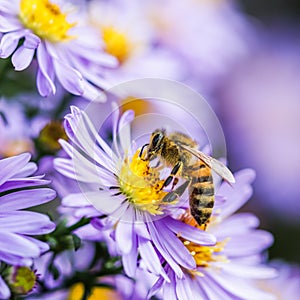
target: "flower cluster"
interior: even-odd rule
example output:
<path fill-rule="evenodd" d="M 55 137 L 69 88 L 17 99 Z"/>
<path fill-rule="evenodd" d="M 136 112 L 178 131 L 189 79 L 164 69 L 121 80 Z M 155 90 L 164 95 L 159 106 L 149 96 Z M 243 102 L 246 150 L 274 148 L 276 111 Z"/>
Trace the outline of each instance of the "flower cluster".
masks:
<path fill-rule="evenodd" d="M 118 119 L 118 110 L 114 110 L 113 139 L 114 151 L 98 134 L 86 113 L 74 106 L 65 119 L 65 128 L 71 143 L 61 140 L 62 146 L 70 158 L 56 158 L 55 163 L 56 170 L 80 183 L 81 193 L 67 195 L 63 200 L 63 206 L 70 209 L 68 213 L 75 219 L 83 216 L 92 218 L 89 226 L 95 227 L 91 239 L 102 239 L 111 245 L 113 252 L 121 256 L 125 274 L 136 279 L 137 267 L 158 277 L 150 292 L 151 295 L 163 290 L 163 298 L 188 299 L 194 295 L 207 299 L 221 298 L 228 299 L 233 297 L 249 299 L 274 299 L 264 292 L 256 289 L 253 280 L 274 277 L 276 272 L 271 268 L 264 266 L 262 252 L 272 244 L 273 238 L 268 232 L 256 229 L 259 223 L 257 218 L 251 214 L 234 214 L 251 196 L 252 190 L 250 185 L 254 178 L 254 171 L 245 170 L 235 174 L 236 182 L 233 187 L 224 182 L 218 190 L 213 214 L 206 231 L 197 224 L 189 212 L 185 195 L 180 201 L 164 202 L 164 198 L 168 193 L 162 186 L 164 182 L 157 170 L 139 156 L 140 149 L 132 149 L 129 126 L 133 118 L 133 111 L 127 111 Z M 250 290 L 245 297 L 245 290 Z M 109 234 L 105 235 L 106 230 Z"/>
<path fill-rule="evenodd" d="M 22 210 L 54 200 L 56 194 L 52 189 L 40 187 L 50 183 L 39 176 L 31 176 L 36 170 L 36 165 L 29 162 L 30 155 L 25 153 L 20 155 L 0 160 L 0 167 L 1 171 L 0 176 L 0 220 L 1 224 L 0 231 L 0 262 L 1 266 L 0 281 L 0 297 L 3 299 L 9 298 L 12 293 L 2 277 L 8 276 L 13 290 L 22 293 L 27 293 L 34 287 L 35 281 L 34 274 L 29 268 L 32 264 L 32 259 L 49 250 L 49 245 L 33 237 L 35 236 L 49 233 L 55 229 L 55 224 L 46 216 L 37 212 Z"/>
<path fill-rule="evenodd" d="M 257 191 L 248 207 L 244 206 L 252 196 L 252 185 L 257 174 L 256 184 L 267 190 L 276 177 L 278 185 L 270 190 L 274 200 L 265 202 L 296 216 L 293 196 L 295 190 L 288 187 L 298 178 L 293 171 L 285 178 L 280 170 L 273 176 L 275 166 L 267 152 L 274 148 L 269 131 L 267 138 L 257 135 L 270 127 L 260 123 L 264 130 L 256 130 L 260 119 L 269 120 L 268 111 L 277 112 L 276 107 L 259 111 L 252 104 L 264 101 L 265 95 L 273 95 L 276 89 L 261 78 L 274 76 L 268 70 L 278 70 L 275 61 L 292 61 L 291 68 L 282 64 L 279 69 L 288 76 L 289 88 L 297 79 L 293 55 L 281 60 L 283 45 L 271 54 L 269 49 L 253 60 L 251 46 L 257 49 L 256 25 L 235 1 L 227 0 L 210 1 L 200 0 L 164 1 L 150 0 L 0 0 L 0 299 L 32 299 L 84 300 L 105 299 L 130 300 L 159 299 L 242 299 L 247 300 L 298 299 L 300 274 L 296 266 L 275 261 L 278 243 L 270 250 L 271 261 L 267 251 L 274 241 L 273 234 L 281 233 L 285 251 L 285 243 L 293 244 L 294 239 L 286 238 L 284 223 L 273 228 L 272 216 L 267 216 L 255 206 L 258 197 Z M 227 123 L 227 130 L 234 128 L 228 157 L 230 169 L 237 170 L 233 175 L 227 167 L 226 140 L 217 114 Z M 296 170 L 296 155 L 279 156 L 283 171 Z M 286 101 L 285 109 L 275 113 L 277 128 L 285 128 L 282 123 L 292 102 Z M 261 162 L 255 171 L 239 164 L 243 156 Z M 252 101 L 231 102 L 250 94 Z M 279 92 L 292 90 L 283 86 L 279 80 Z M 296 249 L 292 244 L 290 256 L 298 256 Z M 259 98 L 256 86 L 265 86 Z M 257 140 L 264 149 L 257 152 Z M 299 153 L 295 146 L 288 154 Z M 208 104 L 198 91 L 208 96 Z M 277 147 L 272 155 L 285 148 Z M 271 64 L 265 64 L 266 53 Z M 291 130 L 280 134 L 285 137 Z M 216 115 L 210 105 L 217 110 Z"/>

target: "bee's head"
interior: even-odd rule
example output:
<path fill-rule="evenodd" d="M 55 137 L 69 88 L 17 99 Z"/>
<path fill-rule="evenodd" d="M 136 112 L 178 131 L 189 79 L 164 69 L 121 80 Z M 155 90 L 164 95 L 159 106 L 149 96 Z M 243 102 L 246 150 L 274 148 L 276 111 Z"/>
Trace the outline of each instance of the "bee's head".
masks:
<path fill-rule="evenodd" d="M 153 132 L 151 136 L 149 145 L 148 150 L 147 156 L 159 153 L 164 143 L 165 135 L 165 130 L 158 129 Z"/>
<path fill-rule="evenodd" d="M 161 150 L 164 143 L 165 135 L 165 130 L 163 129 L 157 129 L 151 134 L 150 141 L 149 145 L 145 144 L 148 146 L 146 155 L 144 159 L 147 160 L 149 160 L 155 156 L 155 155 L 160 153 L 160 149 Z"/>

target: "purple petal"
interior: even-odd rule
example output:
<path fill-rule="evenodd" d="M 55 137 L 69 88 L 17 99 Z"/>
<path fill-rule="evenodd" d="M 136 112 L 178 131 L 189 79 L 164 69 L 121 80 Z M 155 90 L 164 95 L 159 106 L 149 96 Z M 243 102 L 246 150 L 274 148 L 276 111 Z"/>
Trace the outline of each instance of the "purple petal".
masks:
<path fill-rule="evenodd" d="M 224 182 L 216 194 L 226 196 L 227 200 L 220 208 L 221 211 L 219 215 L 222 219 L 224 219 L 235 212 L 247 202 L 251 196 L 253 191 L 250 185 L 255 177 L 255 172 L 249 168 L 244 170 L 240 171 L 235 174 L 236 183 L 232 186 Z"/>
<path fill-rule="evenodd" d="M 37 171 L 37 165 L 33 162 L 28 162 L 24 167 L 20 169 L 15 173 L 14 177 L 17 178 L 27 177 L 31 175 Z M 36 175 L 35 178 L 37 178 Z"/>
<path fill-rule="evenodd" d="M 5 13 L 11 15 L 17 15 L 19 11 L 19 7 L 20 6 L 16 5 L 16 2 L 8 0 L 2 0 L 1 3 L 1 13 Z"/>
<path fill-rule="evenodd" d="M 97 88 L 91 84 L 86 80 L 83 80 L 82 85 L 83 91 L 84 92 L 80 95 L 84 98 L 91 101 L 101 103 L 106 102 L 107 98 L 106 94 L 98 88 Z"/>
<path fill-rule="evenodd" d="M 122 255 L 122 261 L 125 273 L 129 276 L 133 278 L 134 278 L 136 274 L 137 264 L 138 255 L 137 238 L 135 234 L 133 235 L 131 251 L 127 254 Z"/>
<path fill-rule="evenodd" d="M 190 285 L 191 289 L 197 296 L 200 299 L 206 300 L 207 299 L 209 300 L 207 295 L 203 289 L 202 286 L 202 281 L 201 283 L 202 278 L 199 279 L 201 280 L 189 280 L 188 283 Z"/>
<path fill-rule="evenodd" d="M 179 278 L 181 278 L 184 276 L 182 270 L 174 260 L 172 254 L 171 256 L 165 244 L 161 241 L 161 237 L 165 238 L 169 238 L 164 236 L 159 232 L 159 234 L 157 230 L 154 225 L 155 224 L 149 223 L 148 224 L 149 231 L 153 241 L 154 245 L 160 253 L 165 259 L 169 264 Z"/>
<path fill-rule="evenodd" d="M 77 209 L 72 213 L 74 213 L 74 217 L 79 218 L 85 217 L 90 218 L 99 217 L 99 215 L 102 215 L 93 207 L 87 207 L 85 208 Z"/>
<path fill-rule="evenodd" d="M 178 299 L 176 295 L 175 288 L 176 280 L 174 272 L 168 272 L 167 275 L 168 275 L 170 279 L 170 283 L 165 283 L 163 291 L 163 299 Z"/>
<path fill-rule="evenodd" d="M 82 75 L 76 70 L 68 65 L 54 58 L 53 59 L 53 63 L 56 75 L 62 85 L 66 90 L 75 95 L 82 95 L 84 91 L 84 86 L 83 82 L 84 82 Z"/>
<path fill-rule="evenodd" d="M 15 212 L 0 213 L 0 227 L 4 228 L 8 231 L 21 234 L 35 235 L 44 234 L 51 232 L 55 227 L 54 223 L 51 222 L 48 216 L 39 213 L 27 211 L 13 211 Z"/>
<path fill-rule="evenodd" d="M 0 299 L 9 299 L 11 295 L 11 293 L 8 287 L 1 276 L 0 277 Z"/>
<path fill-rule="evenodd" d="M 125 196 L 123 197 L 112 197 L 105 191 L 98 191 L 96 192 L 88 192 L 84 193 L 84 195 L 89 202 L 93 207 L 95 209 L 99 212 L 109 215 L 116 211 L 117 209 L 121 207 L 123 201 Z"/>
<path fill-rule="evenodd" d="M 231 300 L 235 299 L 233 295 L 231 293 L 227 292 L 225 288 L 220 285 L 218 285 L 213 279 L 212 281 L 210 277 L 209 278 L 207 272 L 204 277 L 201 277 L 201 286 L 207 296 L 206 300 L 214 299 Z M 232 279 L 232 285 L 236 285 L 234 284 Z M 240 299 L 245 299 L 244 297 Z"/>
<path fill-rule="evenodd" d="M 239 234 L 244 234 L 248 233 L 251 229 L 256 229 L 259 225 L 259 219 L 254 215 L 250 213 L 237 213 L 224 220 L 221 224 L 216 224 L 216 225 L 209 228 L 209 231 L 213 234 L 220 240 L 224 239 L 232 235 Z"/>
<path fill-rule="evenodd" d="M 38 246 L 38 249 L 39 247 L 41 253 L 44 253 L 49 250 L 50 246 L 46 243 L 38 240 L 34 238 L 28 236 L 24 236 L 24 238 Z M 55 227 L 55 225 L 56 224 L 52 223 L 54 226 L 53 225 L 51 231 L 53 231 Z"/>
<path fill-rule="evenodd" d="M 0 171 L 1 169 L 0 178 L 0 186 L 8 179 L 15 175 L 17 172 L 27 164 L 31 157 L 32 156 L 28 153 L 24 153 L 13 157 L 11 157 L 0 160 Z"/>
<path fill-rule="evenodd" d="M 255 230 L 255 231 L 244 234 L 229 236 L 230 238 L 226 245 L 224 249 L 224 254 L 228 256 L 234 257 L 252 255 L 260 252 L 269 247 L 273 242 L 273 236 L 269 232 L 261 230 Z"/>
<path fill-rule="evenodd" d="M 165 281 L 164 281 L 163 277 L 159 277 L 159 278 L 154 284 L 149 291 L 147 297 L 147 299 L 149 299 L 158 293 L 161 288 L 162 288 Z"/>
<path fill-rule="evenodd" d="M 203 284 L 203 287 L 207 287 L 216 292 L 220 293 L 221 289 L 227 291 L 227 296 L 229 300 L 235 297 L 232 296 L 238 297 L 238 299 L 253 300 L 251 299 L 262 300 L 275 300 L 276 298 L 275 296 L 264 292 L 257 289 L 252 285 L 250 281 L 243 280 L 237 277 L 227 276 L 213 272 L 213 274 L 206 274 L 206 279 L 207 285 Z M 220 297 L 216 299 L 225 299 L 227 298 Z"/>
<path fill-rule="evenodd" d="M 174 232 L 181 237 L 192 242 L 202 245 L 214 245 L 216 242 L 216 238 L 212 235 L 206 232 L 179 221 L 174 219 L 170 217 L 166 217 L 165 219 L 162 219 L 162 221 L 170 230 Z"/>
<path fill-rule="evenodd" d="M 134 118 L 134 111 L 130 110 L 127 110 L 127 111 L 123 113 L 119 121 L 118 128 L 118 134 L 120 142 L 120 144 L 124 152 L 126 152 L 129 148 L 130 150 L 131 142 L 131 128 L 130 124 Z"/>
<path fill-rule="evenodd" d="M 116 239 L 116 242 L 119 250 L 122 254 L 126 254 L 130 252 L 132 248 L 133 244 L 133 236 L 134 238 L 133 231 L 133 221 L 132 223 L 122 222 L 120 221 L 117 226 L 116 231 L 116 236 L 115 234 Z"/>
<path fill-rule="evenodd" d="M 169 280 L 168 279 L 167 275 L 161 265 L 161 263 L 155 250 L 152 244 L 152 242 L 141 237 L 138 237 L 138 242 L 140 254 L 146 267 L 149 272 L 154 274 L 157 275 L 161 275 L 165 280 Z"/>
<path fill-rule="evenodd" d="M 27 68 L 30 64 L 33 58 L 35 51 L 34 49 L 30 49 L 23 47 L 25 46 L 20 46 L 15 52 L 12 57 L 12 62 L 14 67 L 16 71 L 21 71 Z"/>
<path fill-rule="evenodd" d="M 19 32 L 8 33 L 3 36 L 0 43 L 0 57 L 2 58 L 6 58 L 8 57 L 14 52 L 18 45 L 19 41 L 19 39 L 23 37 L 24 33 L 23 31 L 19 31 Z"/>
<path fill-rule="evenodd" d="M 39 93 L 42 97 L 47 97 L 52 94 L 55 94 L 55 87 L 53 82 L 52 80 L 49 84 L 50 78 L 45 77 L 41 70 L 39 69 L 38 68 L 36 82 Z"/>
<path fill-rule="evenodd" d="M 136 232 L 138 236 L 139 236 L 145 239 L 150 240 L 151 240 L 151 238 L 146 226 L 145 223 L 141 222 L 137 222 L 135 223 L 134 224 L 134 232 Z"/>
<path fill-rule="evenodd" d="M 5 33 L 14 31 L 18 30 L 22 28 L 22 25 L 18 19 L 19 18 L 12 17 L 7 14 L 0 14 L 0 32 Z"/>
<path fill-rule="evenodd" d="M 7 251 L 0 251 L 0 259 L 8 264 L 12 265 L 27 266 L 31 266 L 32 264 L 32 259 L 30 258 L 24 258 L 24 257 L 11 254 L 7 253 Z"/>
<path fill-rule="evenodd" d="M 185 277 L 187 278 L 180 279 L 176 281 L 176 293 L 179 299 L 185 299 L 187 300 L 194 299 L 196 295 L 195 294 L 191 289 L 189 282 L 191 280 L 189 276 Z M 196 296 L 199 298 L 199 295 Z"/>
<path fill-rule="evenodd" d="M 167 250 L 172 257 L 177 263 L 178 264 L 187 269 L 194 269 L 196 266 L 195 260 L 188 250 L 184 245 L 174 233 L 165 227 L 163 223 L 161 224 L 157 222 L 156 223 L 157 229 L 161 237 L 161 241 L 165 246 Z"/>
<path fill-rule="evenodd" d="M 0 192 L 8 191 L 8 190 L 24 188 L 29 187 L 34 187 L 42 185 L 45 185 L 50 183 L 50 181 L 36 178 L 18 178 L 16 179 L 12 179 L 8 180 L 3 184 L 0 187 Z"/>
<path fill-rule="evenodd" d="M 264 279 L 275 278 L 278 274 L 278 273 L 275 269 L 265 266 L 254 266 L 242 264 L 235 264 L 234 261 L 229 264 L 222 264 L 222 269 L 228 274 L 242 278 Z"/>
<path fill-rule="evenodd" d="M 41 43 L 37 49 L 37 58 L 39 67 L 37 75 L 37 85 L 39 92 L 42 96 L 47 96 L 51 94 L 55 94 L 56 92 L 56 88 L 54 84 L 54 80 L 55 76 L 53 64 L 52 59 L 49 54 L 48 54 L 46 49 L 44 43 Z"/>
<path fill-rule="evenodd" d="M 0 251 L 6 252 L 9 254 L 11 254 L 26 257 L 35 257 L 39 256 L 40 252 L 38 247 L 33 243 L 22 237 L 16 234 L 8 232 L 0 231 Z"/>
<path fill-rule="evenodd" d="M 62 203 L 62 205 L 70 207 L 82 207 L 91 206 L 91 204 L 87 199 L 83 193 L 77 193 L 75 194 L 70 194 L 63 198 Z"/>
<path fill-rule="evenodd" d="M 41 42 L 41 39 L 36 35 L 30 32 L 27 32 L 25 36 L 25 40 L 23 44 L 24 47 L 30 49 L 34 49 L 35 51 L 40 44 Z"/>
<path fill-rule="evenodd" d="M 56 193 L 54 190 L 47 188 L 40 188 L 38 189 L 18 191 L 10 194 L 5 195 L 1 197 L 0 210 L 2 212 L 27 208 L 42 204 L 48 202 L 52 200 L 56 197 Z"/>

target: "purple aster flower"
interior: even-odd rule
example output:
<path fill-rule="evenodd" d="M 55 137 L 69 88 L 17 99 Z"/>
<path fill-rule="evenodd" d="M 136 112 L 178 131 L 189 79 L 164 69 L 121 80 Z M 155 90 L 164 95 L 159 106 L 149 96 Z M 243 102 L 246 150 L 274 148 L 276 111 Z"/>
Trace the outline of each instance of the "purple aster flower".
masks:
<path fill-rule="evenodd" d="M 160 180 L 158 172 L 155 168 L 148 168 L 148 163 L 140 159 L 138 154 L 140 150 L 132 148 L 130 134 L 130 124 L 134 117 L 133 111 L 126 111 L 119 120 L 119 113 L 117 109 L 113 111 L 113 143 L 110 147 L 98 134 L 94 126 L 86 113 L 73 106 L 70 114 L 65 117 L 65 129 L 71 143 L 62 140 L 61 145 L 70 158 L 57 158 L 54 162 L 56 169 L 66 176 L 74 179 L 79 183 L 82 192 L 70 194 L 64 198 L 62 204 L 67 207 L 73 207 L 76 217 L 87 217 L 92 218 L 91 224 L 101 232 L 107 230 L 111 231 L 110 237 L 115 241 L 115 246 L 122 259 L 126 274 L 132 277 L 136 274 L 138 256 L 142 257 L 146 269 L 156 275 L 161 275 L 165 280 L 169 280 L 160 262 L 159 255 L 163 256 L 180 279 L 183 275 L 182 266 L 189 269 L 197 267 L 193 257 L 176 235 L 180 232 L 181 236 L 203 245 L 211 245 L 215 243 L 215 238 L 201 229 L 194 228 L 175 219 L 170 216 L 170 210 L 180 210 L 179 206 L 162 203 L 162 197 L 168 193 L 160 189 L 164 181 Z M 144 172 L 149 172 L 149 176 L 143 176 Z"/>
<path fill-rule="evenodd" d="M 88 16 L 91 23 L 99 32 L 103 38 L 106 52 L 116 57 L 119 62 L 119 67 L 114 70 L 106 70 L 105 77 L 112 83 L 117 84 L 121 82 L 138 78 L 150 77 L 167 78 L 178 80 L 183 79 L 187 71 L 178 55 L 176 55 L 169 49 L 156 44 L 156 35 L 152 25 L 148 17 L 148 11 L 147 6 L 136 1 L 99 1 L 95 0 L 88 3 Z"/>
<path fill-rule="evenodd" d="M 0 231 L 0 261 L 9 265 L 28 266 L 32 265 L 32 258 L 36 257 L 50 248 L 47 244 L 36 239 L 30 236 L 45 234 L 50 232 L 54 229 L 55 225 L 49 220 L 48 216 L 35 212 L 22 209 L 25 209 L 48 202 L 55 197 L 55 192 L 48 188 L 34 188 L 50 183 L 39 176 L 31 177 L 36 170 L 36 165 L 29 162 L 30 154 L 26 153 L 16 156 L 0 160 L 0 220 L 1 224 Z M 0 299 L 7 299 L 11 293 L 0 274 Z"/>
<path fill-rule="evenodd" d="M 85 24 L 84 7 L 72 6 L 70 2 L 43 0 L 0 0 L 0 30 L 3 34 L 0 44 L 0 58 L 6 58 L 12 55 L 12 63 L 17 71 L 22 71 L 30 65 L 35 54 L 38 64 L 36 83 L 39 92 L 43 97 L 56 93 L 55 78 L 59 80 L 63 87 L 72 94 L 79 95 L 91 100 L 103 101 L 105 97 L 97 87 L 104 88 L 108 87 L 102 76 L 104 67 L 114 67 L 117 63 L 116 59 L 103 52 L 103 46 L 96 32 Z M 19 41 L 23 41 L 19 47 Z"/>
<path fill-rule="evenodd" d="M 273 277 L 276 273 L 273 269 L 263 265 L 262 252 L 273 243 L 273 238 L 271 234 L 265 231 L 256 229 L 259 223 L 258 219 L 253 214 L 247 213 L 232 214 L 246 203 L 252 193 L 252 189 L 250 185 L 254 178 L 254 172 L 248 169 L 239 172 L 235 174 L 236 183 L 233 188 L 224 182 L 220 187 L 216 196 L 216 203 L 211 220 L 207 228 L 208 232 L 213 234 L 217 239 L 217 243 L 212 246 L 203 246 L 193 242 L 185 238 L 181 238 L 182 242 L 193 256 L 197 267 L 192 269 L 182 266 L 184 274 L 180 279 L 166 260 L 161 262 L 166 266 L 164 268 L 171 281 L 167 283 L 164 278 L 160 277 L 150 291 L 150 295 L 162 289 L 163 299 L 193 299 L 191 298 L 211 299 L 275 299 L 273 297 L 262 291 L 257 288 L 254 283 L 254 279 L 263 279 Z M 189 224 L 193 226 L 198 226 L 188 213 L 181 217 L 182 222 Z"/>

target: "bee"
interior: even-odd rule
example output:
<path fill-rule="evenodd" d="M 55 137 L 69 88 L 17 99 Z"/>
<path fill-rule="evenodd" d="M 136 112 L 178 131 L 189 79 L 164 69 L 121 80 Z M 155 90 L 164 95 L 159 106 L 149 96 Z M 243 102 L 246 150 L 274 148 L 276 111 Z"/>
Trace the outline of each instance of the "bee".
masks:
<path fill-rule="evenodd" d="M 157 129 L 151 135 L 149 144 L 146 144 L 142 147 L 139 155 L 143 160 L 150 161 L 156 158 L 166 166 L 172 168 L 170 174 L 165 180 L 163 184 L 162 189 L 168 186 L 173 181 L 172 191 L 163 198 L 163 202 L 171 202 L 183 194 L 188 186 L 189 195 L 189 204 L 191 214 L 199 225 L 206 227 L 211 216 L 214 204 L 214 186 L 212 174 L 212 170 L 214 171 L 230 184 L 235 182 L 234 177 L 229 169 L 221 162 L 205 154 L 199 150 L 197 142 L 187 135 L 179 132 L 174 132 L 168 135 L 164 129 Z M 173 191 L 174 186 L 178 183 L 178 177 L 185 178 L 185 183 Z M 143 156 L 145 147 L 147 153 Z"/>

